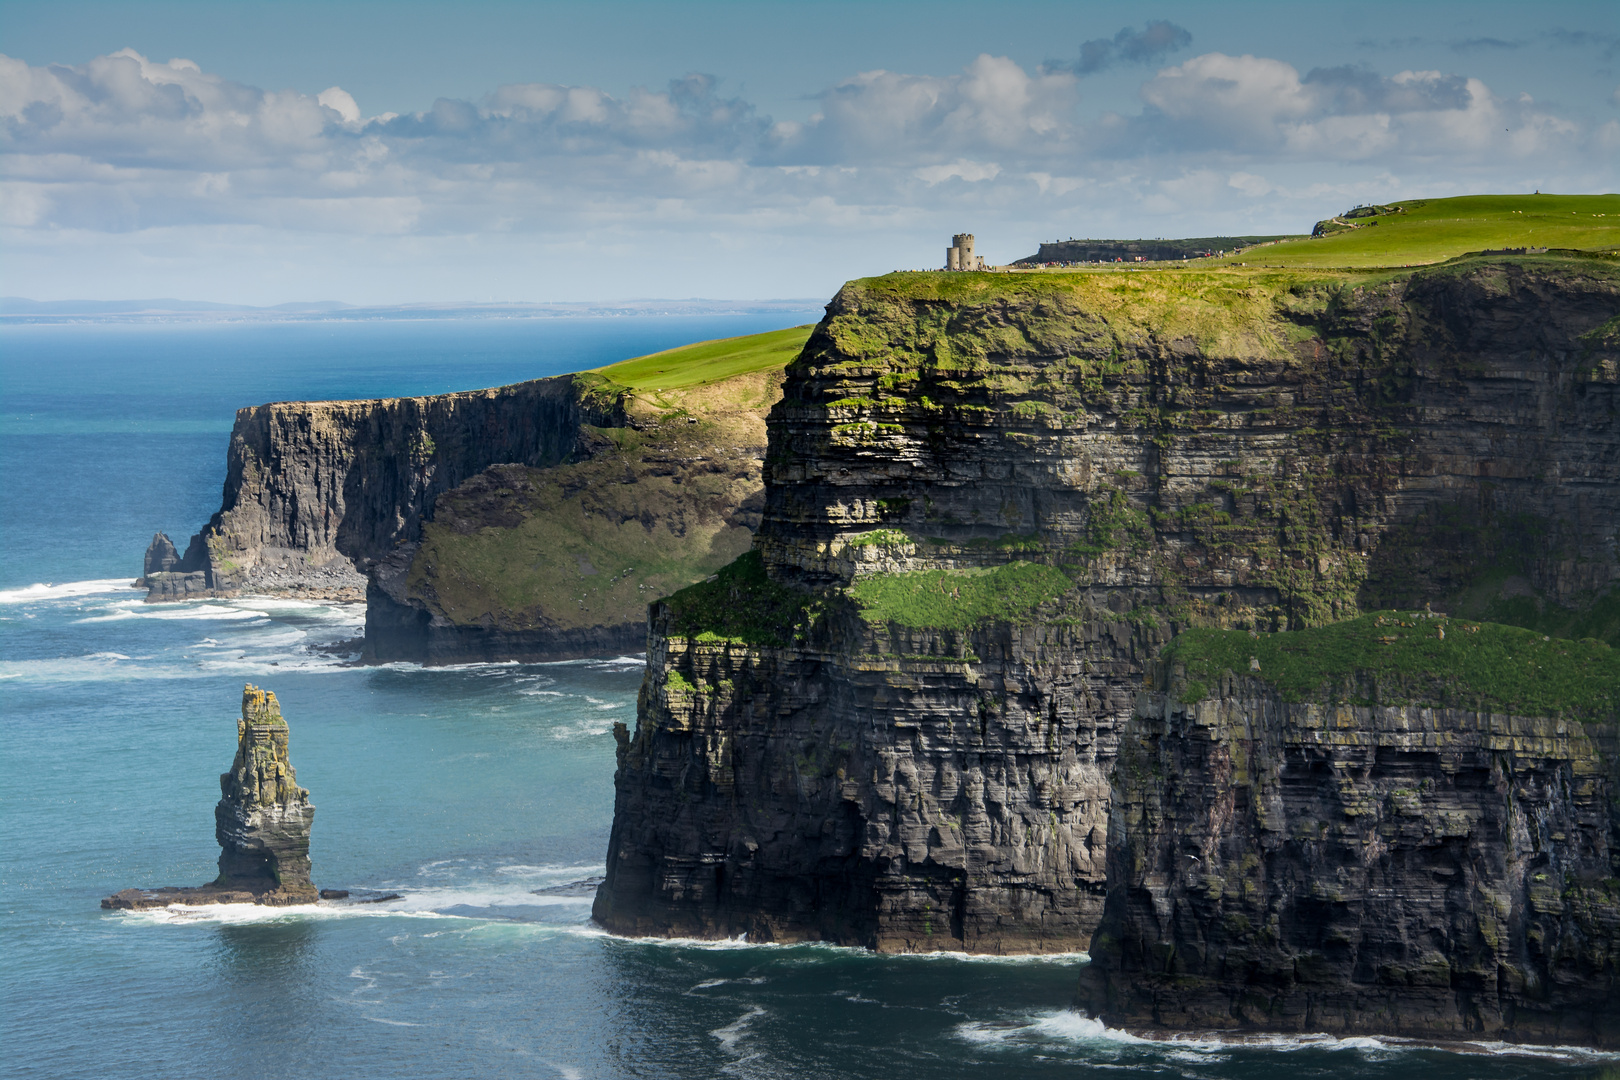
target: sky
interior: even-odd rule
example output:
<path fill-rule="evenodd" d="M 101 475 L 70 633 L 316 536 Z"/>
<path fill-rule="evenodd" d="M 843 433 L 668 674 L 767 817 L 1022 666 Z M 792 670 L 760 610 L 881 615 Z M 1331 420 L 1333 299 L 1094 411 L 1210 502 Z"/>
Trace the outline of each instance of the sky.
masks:
<path fill-rule="evenodd" d="M 993 264 L 1032 254 L 1042 240 L 1300 232 L 1357 204 L 1481 192 L 1620 191 L 1620 3 L 1602 2 L 1241 3 L 931 2 L 411 2 L 0 0 L 0 294 L 42 300 L 168 297 L 259 305 L 330 299 L 354 303 L 826 298 L 850 277 L 941 265 L 951 233 L 969 231 Z"/>

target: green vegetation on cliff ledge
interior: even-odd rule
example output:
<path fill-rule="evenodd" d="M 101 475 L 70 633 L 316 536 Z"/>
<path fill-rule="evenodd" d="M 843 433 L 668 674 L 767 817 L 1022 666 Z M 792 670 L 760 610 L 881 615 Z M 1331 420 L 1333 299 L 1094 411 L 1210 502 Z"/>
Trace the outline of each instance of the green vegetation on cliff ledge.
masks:
<path fill-rule="evenodd" d="M 1498 709 L 1522 715 L 1607 719 L 1620 712 L 1620 653 L 1600 641 L 1551 638 L 1521 628 L 1421 612 L 1383 611 L 1331 625 L 1290 632 L 1252 635 L 1246 631 L 1203 629 L 1186 630 L 1165 649 L 1163 661 L 1184 666 L 1188 682 L 1178 696 L 1185 701 L 1198 701 L 1213 691 L 1225 671 L 1256 678 L 1276 687 L 1287 701 L 1332 701 L 1424 704 L 1441 707 Z"/>
<path fill-rule="evenodd" d="M 711 573 L 748 549 L 762 486 L 759 463 L 766 442 L 764 417 L 780 395 L 781 371 L 810 334 L 808 326 L 698 344 L 627 361 L 575 377 L 576 392 L 608 411 L 621 406 L 631 427 L 581 427 L 572 461 L 548 468 L 500 464 L 439 497 L 407 577 L 409 595 L 452 624 L 510 630 L 587 628 L 642 623 L 648 603 Z"/>
<path fill-rule="evenodd" d="M 986 621 L 1029 622 L 1041 604 L 1066 592 L 1073 584 L 1065 574 L 1050 566 L 1020 561 L 988 569 L 932 570 L 862 577 L 848 591 L 861 607 L 861 616 L 870 622 L 899 624 L 907 627 L 962 630 Z"/>
<path fill-rule="evenodd" d="M 783 587 L 769 580 L 758 551 L 750 550 L 706 580 L 679 591 L 665 601 L 671 613 L 671 634 L 701 640 L 727 640 L 755 646 L 784 646 L 790 643 L 801 618 L 818 603 L 814 596 Z"/>

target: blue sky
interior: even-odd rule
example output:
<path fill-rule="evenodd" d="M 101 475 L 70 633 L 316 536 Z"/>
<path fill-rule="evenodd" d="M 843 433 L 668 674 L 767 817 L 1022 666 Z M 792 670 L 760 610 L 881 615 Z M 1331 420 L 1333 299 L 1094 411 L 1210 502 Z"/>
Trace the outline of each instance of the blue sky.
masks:
<path fill-rule="evenodd" d="M 1484 191 L 1620 190 L 1620 5 L 1609 3 L 824 3 L 86 3 L 7 0 L 0 10 L 0 293 L 44 299 L 168 296 L 250 303 L 337 299 L 353 302 L 827 296 L 847 277 L 937 263 L 950 232 L 972 230 L 992 261 L 1028 255 L 1044 238 L 1298 231 L 1357 202 Z"/>

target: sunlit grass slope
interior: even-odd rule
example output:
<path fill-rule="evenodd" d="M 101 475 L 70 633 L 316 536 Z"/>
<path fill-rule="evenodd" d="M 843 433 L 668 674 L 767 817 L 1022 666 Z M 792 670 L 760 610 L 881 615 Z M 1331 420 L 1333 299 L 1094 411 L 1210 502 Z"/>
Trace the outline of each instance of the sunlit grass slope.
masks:
<path fill-rule="evenodd" d="M 1470 252 L 1516 248 L 1620 250 L 1620 194 L 1597 195 L 1485 195 L 1438 199 L 1397 201 L 1388 205 L 1400 210 L 1351 220 L 1357 227 L 1317 238 L 1302 238 L 1248 250 L 1215 263 L 1295 267 L 1397 267 L 1438 262 Z"/>
<path fill-rule="evenodd" d="M 601 405 L 619 404 L 634 420 L 631 426 L 582 429 L 579 460 L 547 468 L 507 465 L 440 497 L 408 576 L 413 596 L 429 600 L 435 613 L 457 624 L 523 629 L 545 626 L 566 630 L 641 622 L 649 601 L 701 580 L 748 550 L 752 535 L 735 510 L 759 493 L 766 415 L 779 396 L 783 370 L 799 353 L 812 328 L 808 326 L 683 346 L 575 376 L 577 389 Z"/>
<path fill-rule="evenodd" d="M 666 390 L 700 386 L 753 372 L 782 368 L 796 357 L 814 327 L 805 325 L 766 333 L 700 342 L 624 361 L 595 370 L 615 383 L 634 389 Z"/>
<path fill-rule="evenodd" d="M 1181 634 L 1165 651 L 1166 660 L 1184 665 L 1188 681 L 1181 700 L 1197 701 L 1214 689 L 1225 671 L 1256 678 L 1275 686 L 1288 701 L 1327 700 L 1362 702 L 1376 684 L 1376 697 L 1387 705 L 1402 701 L 1446 707 L 1502 709 L 1528 715 L 1607 719 L 1620 710 L 1620 654 L 1602 641 L 1554 638 L 1521 628 L 1421 612 L 1381 611 L 1329 626 L 1253 636 L 1241 630 L 1192 629 Z"/>

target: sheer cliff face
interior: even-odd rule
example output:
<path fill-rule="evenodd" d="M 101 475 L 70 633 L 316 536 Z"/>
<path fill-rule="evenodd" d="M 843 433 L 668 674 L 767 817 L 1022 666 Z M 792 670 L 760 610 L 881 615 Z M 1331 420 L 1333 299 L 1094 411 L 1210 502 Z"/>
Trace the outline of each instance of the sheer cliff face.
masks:
<path fill-rule="evenodd" d="M 1185 706 L 1167 694 L 1146 695 L 1119 752 L 1107 909 L 1082 980 L 1081 1005 L 1115 1025 L 1352 1032 L 1620 1046 L 1620 774 L 1616 768 L 1616 721 L 1557 720 L 1441 708 L 1290 704 L 1258 680 L 1229 678 L 1213 696 Z"/>
<path fill-rule="evenodd" d="M 368 598 L 365 658 L 436 663 L 514 660 L 544 661 L 639 652 L 645 647 L 647 602 L 710 575 L 749 548 L 762 504 L 765 415 L 780 393 L 780 370 L 746 373 L 698 386 L 638 393 L 622 387 L 614 390 L 626 427 L 580 427 L 570 461 L 548 468 L 498 464 L 438 498 L 418 541 L 401 545 L 373 570 Z"/>
<path fill-rule="evenodd" d="M 244 587 L 301 588 L 351 593 L 365 587 L 364 572 L 391 554 L 399 543 L 415 540 L 437 497 L 495 464 L 555 465 L 571 457 L 582 425 L 619 426 L 626 421 L 615 399 L 594 395 L 577 376 L 563 376 L 493 389 L 425 397 L 357 401 L 276 403 L 239 410 L 229 446 L 222 507 L 178 559 L 168 538 L 159 534 L 147 554 L 145 579 L 152 601 L 231 593 Z"/>
<path fill-rule="evenodd" d="M 253 564 L 287 559 L 315 566 L 343 557 L 364 569 L 390 553 L 398 541 L 412 539 L 435 497 L 495 463 L 554 464 L 569 458 L 581 423 L 613 424 L 613 404 L 598 405 L 576 392 L 573 377 L 559 377 L 481 391 L 416 398 L 274 404 L 240 409 L 229 445 L 224 505 L 209 527 L 226 557 Z"/>
<path fill-rule="evenodd" d="M 770 424 L 765 510 L 753 564 L 655 605 L 637 728 L 621 733 L 615 825 L 596 918 L 619 932 L 826 939 L 887 949 L 1034 952 L 1085 947 L 1101 913 L 1114 759 L 1151 660 L 1178 627 L 1199 624 L 1283 629 L 1333 621 L 1369 602 L 1436 600 L 1509 562 L 1548 601 L 1578 606 L 1615 583 L 1620 491 L 1615 272 L 1603 263 L 1523 260 L 1457 264 L 1401 278 L 1251 272 L 984 276 L 899 275 L 847 285 L 793 367 Z M 1014 581 L 1030 563 L 1067 587 L 985 592 L 985 582 Z"/>

